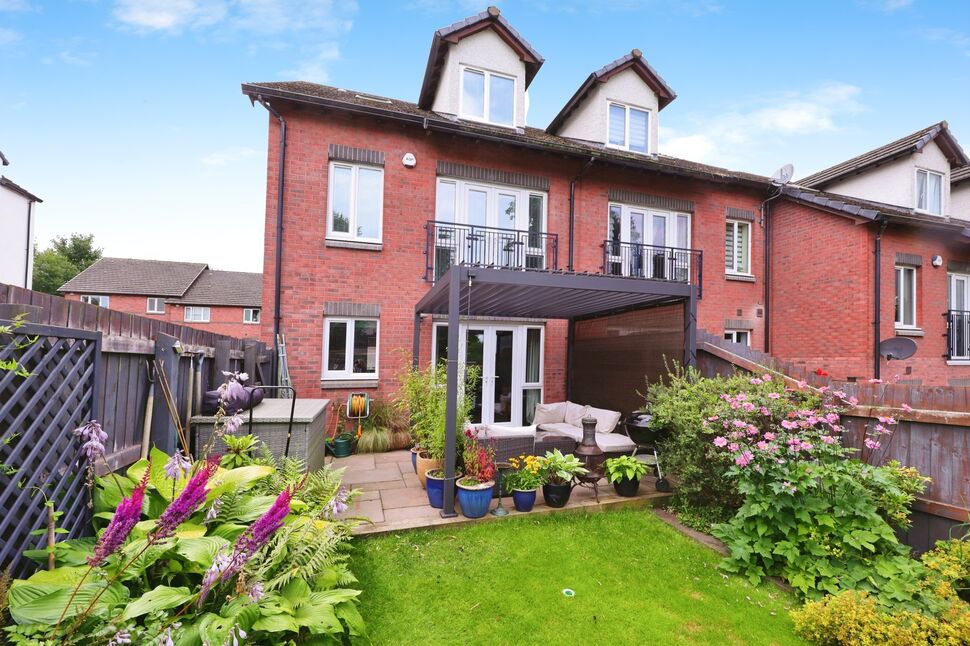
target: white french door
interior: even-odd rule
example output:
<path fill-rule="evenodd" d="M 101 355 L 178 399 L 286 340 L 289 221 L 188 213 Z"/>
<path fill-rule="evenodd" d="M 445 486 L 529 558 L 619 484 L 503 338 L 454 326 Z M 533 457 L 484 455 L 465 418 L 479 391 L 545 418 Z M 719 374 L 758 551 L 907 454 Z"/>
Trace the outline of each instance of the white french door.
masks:
<path fill-rule="evenodd" d="M 948 341 L 950 346 L 948 354 L 955 359 L 970 359 L 970 313 L 967 312 L 970 301 L 970 275 L 962 274 L 948 274 L 948 286 L 949 290 L 948 301 L 950 333 Z"/>
<path fill-rule="evenodd" d="M 480 378 L 473 392 L 469 394 L 473 403 L 470 418 L 471 423 L 520 425 L 531 421 L 535 405 L 542 400 L 542 327 L 470 322 L 461 324 L 459 338 L 459 355 L 464 365 L 479 367 Z M 434 362 L 447 357 L 447 324 L 436 324 L 435 329 Z"/>
<path fill-rule="evenodd" d="M 608 218 L 607 272 L 611 274 L 671 280 L 686 280 L 689 269 L 690 225 L 690 215 L 619 204 L 610 204 Z"/>

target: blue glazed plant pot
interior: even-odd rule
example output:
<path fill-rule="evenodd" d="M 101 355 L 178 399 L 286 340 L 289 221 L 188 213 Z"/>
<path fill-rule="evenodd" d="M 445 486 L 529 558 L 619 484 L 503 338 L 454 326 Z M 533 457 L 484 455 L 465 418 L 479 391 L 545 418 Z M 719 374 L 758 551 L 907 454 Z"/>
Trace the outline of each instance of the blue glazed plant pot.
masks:
<path fill-rule="evenodd" d="M 417 456 L 420 449 L 416 446 L 411 449 L 411 461 L 412 467 L 415 473 L 417 473 Z"/>
<path fill-rule="evenodd" d="M 463 515 L 468 518 L 480 518 L 485 516 L 488 511 L 492 498 L 493 491 L 495 483 L 493 481 L 470 487 L 458 482 L 458 500 Z"/>
<path fill-rule="evenodd" d="M 426 473 L 426 490 L 430 506 L 434 508 L 441 509 L 443 505 L 444 479 L 442 474 L 437 473 L 437 470 L 433 470 Z"/>
<path fill-rule="evenodd" d="M 535 503 L 537 493 L 535 489 L 531 490 L 525 490 L 513 489 L 511 493 L 515 509 L 520 512 L 527 512 L 531 511 Z"/>

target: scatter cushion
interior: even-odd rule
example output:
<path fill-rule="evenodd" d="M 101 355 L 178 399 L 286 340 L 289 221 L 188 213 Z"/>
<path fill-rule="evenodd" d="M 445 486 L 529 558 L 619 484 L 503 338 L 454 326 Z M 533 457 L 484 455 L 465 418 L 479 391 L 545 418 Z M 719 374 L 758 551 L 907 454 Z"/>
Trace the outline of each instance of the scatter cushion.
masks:
<path fill-rule="evenodd" d="M 625 435 L 620 433 L 597 433 L 595 437 L 598 446 L 606 453 L 628 453 L 633 451 L 636 447 L 635 443 Z"/>
<path fill-rule="evenodd" d="M 542 425 L 539 430 L 552 435 L 559 435 L 568 437 L 576 441 L 581 441 L 583 432 L 581 428 L 578 428 L 574 425 L 563 422 L 562 423 L 546 424 Z"/>
<path fill-rule="evenodd" d="M 582 419 L 588 414 L 588 406 L 578 404 L 570 402 L 566 402 L 565 412 L 563 421 L 568 424 L 582 428 Z"/>
<path fill-rule="evenodd" d="M 622 414 L 619 412 L 596 408 L 590 406 L 588 409 L 588 414 L 596 418 L 596 433 L 611 433 L 615 428 Z"/>
<path fill-rule="evenodd" d="M 557 403 L 545 403 L 536 405 L 533 419 L 533 423 L 537 425 L 546 424 L 563 423 L 567 405 L 566 401 Z"/>

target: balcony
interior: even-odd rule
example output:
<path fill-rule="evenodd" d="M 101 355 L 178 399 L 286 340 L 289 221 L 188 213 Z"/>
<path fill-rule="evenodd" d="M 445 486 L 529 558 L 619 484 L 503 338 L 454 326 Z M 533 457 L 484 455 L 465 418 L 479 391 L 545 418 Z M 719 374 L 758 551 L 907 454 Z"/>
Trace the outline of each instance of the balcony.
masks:
<path fill-rule="evenodd" d="M 553 233 L 488 227 L 430 220 L 426 225 L 426 268 L 425 281 L 436 282 L 452 265 L 539 270 L 558 270 L 558 235 Z"/>
<path fill-rule="evenodd" d="M 632 277 L 661 281 L 697 285 L 699 299 L 701 295 L 703 251 L 694 249 L 670 247 L 607 240 L 602 243 L 603 255 L 602 272 L 609 275 Z"/>
<path fill-rule="evenodd" d="M 945 314 L 947 325 L 947 349 L 946 360 L 970 361 L 970 311 L 956 310 L 949 310 Z"/>

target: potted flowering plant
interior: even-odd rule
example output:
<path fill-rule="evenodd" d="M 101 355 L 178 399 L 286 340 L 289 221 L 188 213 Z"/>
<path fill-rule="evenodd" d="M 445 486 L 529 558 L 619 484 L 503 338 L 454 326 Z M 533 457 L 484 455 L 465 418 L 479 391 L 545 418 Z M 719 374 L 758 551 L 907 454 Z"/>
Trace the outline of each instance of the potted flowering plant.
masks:
<path fill-rule="evenodd" d="M 637 494 L 641 479 L 648 469 L 644 463 L 631 456 L 622 455 L 605 461 L 604 465 L 607 478 L 613 485 L 617 495 L 624 497 L 632 497 Z"/>
<path fill-rule="evenodd" d="M 539 458 L 531 455 L 523 455 L 509 460 L 512 470 L 505 474 L 503 478 L 503 483 L 511 492 L 515 509 L 521 512 L 531 511 L 535 502 L 537 489 L 543 484 L 543 476 L 540 466 Z"/>
<path fill-rule="evenodd" d="M 480 444 L 474 432 L 469 429 L 465 433 L 465 438 L 463 454 L 465 476 L 457 480 L 458 493 L 458 499 L 463 515 L 469 518 L 480 518 L 486 514 L 491 501 L 495 483 L 493 479 L 495 474 L 494 451 L 491 447 Z"/>
<path fill-rule="evenodd" d="M 573 454 L 565 455 L 556 449 L 539 459 L 540 471 L 543 477 L 543 483 L 542 488 L 545 501 L 551 507 L 561 508 L 567 504 L 572 490 L 572 482 L 575 476 L 587 473 L 587 469 L 583 467 L 582 461 Z"/>

